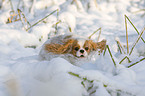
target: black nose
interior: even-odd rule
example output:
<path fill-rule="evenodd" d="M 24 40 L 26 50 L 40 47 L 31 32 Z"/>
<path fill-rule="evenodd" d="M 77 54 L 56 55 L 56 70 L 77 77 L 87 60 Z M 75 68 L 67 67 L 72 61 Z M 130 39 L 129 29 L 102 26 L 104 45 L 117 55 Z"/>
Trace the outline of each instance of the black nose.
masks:
<path fill-rule="evenodd" d="M 81 53 L 84 53 L 84 50 L 80 50 Z"/>

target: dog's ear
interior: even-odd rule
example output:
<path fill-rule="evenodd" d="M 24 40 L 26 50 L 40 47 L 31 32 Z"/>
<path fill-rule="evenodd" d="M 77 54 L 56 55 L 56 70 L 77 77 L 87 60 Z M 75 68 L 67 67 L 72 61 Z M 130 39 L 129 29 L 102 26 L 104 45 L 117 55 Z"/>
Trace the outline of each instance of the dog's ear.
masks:
<path fill-rule="evenodd" d="M 96 45 L 97 51 L 99 48 L 99 52 L 102 53 L 102 52 L 106 47 L 106 40 L 101 40 L 103 41 L 99 42 L 96 43 L 97 47 Z"/>
<path fill-rule="evenodd" d="M 94 42 L 91 40 L 90 41 L 91 46 L 92 50 L 93 51 L 97 51 L 101 52 L 105 49 L 106 45 L 106 40 L 102 40 L 101 42 Z"/>
<path fill-rule="evenodd" d="M 45 46 L 45 50 L 48 50 L 46 51 L 51 52 L 57 54 L 62 54 L 69 53 L 72 49 L 72 48 L 74 41 L 73 39 L 69 39 L 69 40 L 62 42 L 65 44 L 56 44 L 54 43 L 50 44 L 46 44 Z"/>

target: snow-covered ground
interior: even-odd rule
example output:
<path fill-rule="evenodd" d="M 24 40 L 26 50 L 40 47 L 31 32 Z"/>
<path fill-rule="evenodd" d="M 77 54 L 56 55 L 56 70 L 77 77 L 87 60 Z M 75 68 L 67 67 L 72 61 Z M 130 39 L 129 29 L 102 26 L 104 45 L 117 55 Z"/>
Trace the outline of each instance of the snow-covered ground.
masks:
<path fill-rule="evenodd" d="M 9 91 L 6 85 L 8 81 L 15 78 L 21 91 L 22 96 L 145 96 L 145 75 L 144 77 L 145 69 L 145 43 L 142 41 L 145 40 L 145 33 L 142 34 L 142 38 L 138 42 L 133 51 L 131 55 L 120 53 L 117 46 L 116 40 L 119 40 L 124 49 L 127 54 L 126 47 L 126 40 L 125 15 L 130 19 L 140 33 L 145 26 L 145 11 L 140 9 L 145 9 L 145 0 L 97 0 L 97 5 L 95 5 L 94 0 L 1 0 L 0 3 L 0 96 L 11 96 Z M 47 39 L 52 37 L 56 35 L 69 33 L 71 31 L 75 34 L 83 36 L 88 37 L 95 31 L 101 27 L 102 31 L 99 40 L 106 39 L 116 64 L 116 67 L 114 64 L 108 50 L 107 49 L 105 55 L 102 54 L 100 55 L 97 54 L 92 57 L 92 61 L 87 62 L 83 62 L 82 66 L 75 66 L 71 64 L 63 58 L 55 58 L 50 61 L 39 61 L 38 55 L 42 45 Z M 129 53 L 133 45 L 139 36 L 131 24 L 127 21 L 129 44 Z M 17 15 L 18 14 L 17 7 L 23 12 L 20 12 L 21 20 L 15 21 L 15 17 L 12 19 L 13 23 L 6 23 L 10 15 L 10 11 L 13 9 Z M 30 26 L 26 23 L 24 19 L 24 14 L 28 22 L 32 25 L 43 18 L 46 17 L 45 19 L 29 29 Z M 98 31 L 97 33 L 93 35 L 91 39 L 97 41 L 99 33 Z M 130 62 L 129 64 L 126 58 L 121 64 L 118 63 L 126 56 L 130 58 Z M 134 63 L 140 61 L 142 61 L 129 68 L 126 67 Z M 51 12 L 55 12 L 52 15 L 48 16 Z"/>

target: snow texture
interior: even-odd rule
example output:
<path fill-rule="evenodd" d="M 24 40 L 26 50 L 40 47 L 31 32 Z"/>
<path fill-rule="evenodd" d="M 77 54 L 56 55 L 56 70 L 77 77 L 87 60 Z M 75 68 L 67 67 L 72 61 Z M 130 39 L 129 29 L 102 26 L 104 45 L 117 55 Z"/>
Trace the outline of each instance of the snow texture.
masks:
<path fill-rule="evenodd" d="M 143 0 L 96 0 L 97 2 L 95 4 L 95 0 L 2 0 L 0 3 L 0 96 L 13 96 L 11 92 L 14 86 L 11 86 L 8 85 L 11 80 L 15 80 L 16 88 L 18 92 L 19 96 L 145 96 L 145 75 L 144 77 L 145 69 L 145 43 L 142 41 L 145 40 L 145 33 L 142 34 L 142 37 L 136 45 L 131 55 L 127 54 L 126 47 L 126 39 L 125 20 L 124 15 L 128 16 L 129 18 L 140 33 L 143 28 L 145 24 L 145 20 L 144 11 L 139 9 L 144 9 L 145 4 Z M 106 39 L 113 58 L 115 62 L 115 65 L 113 62 L 108 49 L 103 54 L 94 53 L 89 57 L 90 61 L 83 60 L 78 62 L 79 66 L 76 66 L 67 61 L 65 58 L 52 56 L 53 58 L 46 60 L 40 60 L 38 55 L 43 44 L 48 39 L 57 35 L 69 33 L 70 31 L 74 34 L 87 38 L 95 31 L 101 26 L 102 30 L 99 40 Z M 127 21 L 128 26 L 129 50 L 130 52 L 133 45 L 139 36 L 138 34 L 129 22 Z M 12 23 L 7 23 L 10 16 L 10 11 L 14 10 L 16 14 L 18 14 L 17 9 L 18 8 L 22 11 L 21 16 L 22 20 L 14 21 L 15 16 L 12 20 Z M 26 29 L 30 27 L 27 22 L 21 23 L 24 21 L 23 14 L 32 26 L 34 24 L 38 21 L 42 19 L 42 21 L 35 25 L 30 28 L 27 32 Z M 126 54 L 122 51 L 122 55 L 120 52 L 117 45 L 115 40 L 119 40 L 123 47 Z M 99 31 L 91 37 L 92 40 L 97 41 L 99 33 Z M 57 9 L 59 10 L 52 14 L 53 15 L 48 16 L 52 12 L 56 10 Z M 122 60 L 126 56 L 130 59 Z M 128 68 L 132 63 L 136 65 L 134 65 Z M 42 18 L 46 17 L 47 15 L 48 17 L 43 20 Z M 13 5 L 12 9 L 11 3 Z M 121 60 L 123 61 L 119 64 Z M 12 89 L 7 88 L 12 87 Z"/>

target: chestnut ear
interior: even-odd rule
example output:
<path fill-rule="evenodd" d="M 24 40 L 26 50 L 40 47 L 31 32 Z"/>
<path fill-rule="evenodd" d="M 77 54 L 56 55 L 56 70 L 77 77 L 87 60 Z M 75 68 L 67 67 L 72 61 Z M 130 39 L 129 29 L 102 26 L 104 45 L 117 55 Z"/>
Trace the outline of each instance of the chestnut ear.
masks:
<path fill-rule="evenodd" d="M 99 50 L 101 52 L 105 49 L 106 45 L 106 40 L 102 40 L 101 42 L 94 42 L 91 40 L 89 40 L 92 48 L 92 51 L 96 51 Z"/>
<path fill-rule="evenodd" d="M 105 49 L 106 45 L 106 40 L 102 40 L 101 42 L 97 42 L 96 45 L 96 50 L 100 49 L 99 50 L 99 52 L 103 53 L 101 52 Z"/>
<path fill-rule="evenodd" d="M 72 47 L 74 40 L 70 39 L 70 40 L 65 41 L 67 42 L 62 42 L 65 44 L 56 44 L 54 43 L 50 44 L 46 44 L 45 46 L 45 50 L 48 50 L 46 51 L 51 52 L 57 54 L 62 54 L 69 53 L 72 49 Z"/>

